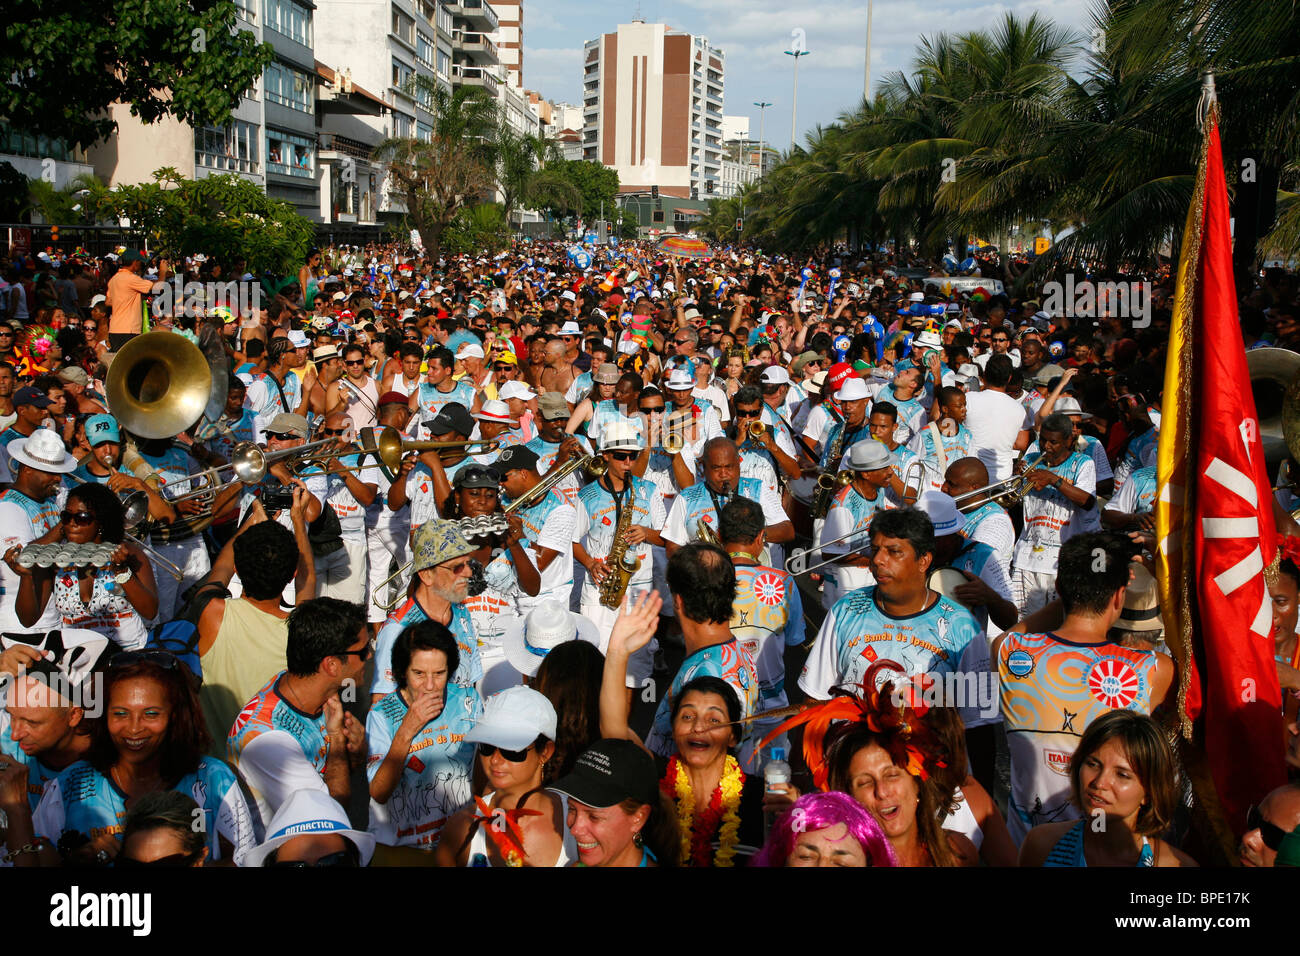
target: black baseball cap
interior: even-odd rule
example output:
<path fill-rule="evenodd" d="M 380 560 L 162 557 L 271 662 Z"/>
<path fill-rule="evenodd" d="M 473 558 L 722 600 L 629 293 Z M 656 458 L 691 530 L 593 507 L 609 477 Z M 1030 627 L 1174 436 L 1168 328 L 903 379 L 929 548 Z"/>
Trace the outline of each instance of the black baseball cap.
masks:
<path fill-rule="evenodd" d="M 498 488 L 500 481 L 500 475 L 493 467 L 475 464 L 471 464 L 457 471 L 453 479 L 453 488 L 457 490 L 464 488 Z"/>
<path fill-rule="evenodd" d="M 453 402 L 445 405 L 437 415 L 428 423 L 431 434 L 438 435 L 455 432 L 465 437 L 470 436 L 474 429 L 474 423 L 468 409 L 460 403 Z"/>
<path fill-rule="evenodd" d="M 51 405 L 51 401 L 45 393 L 32 386 L 24 386 L 16 391 L 12 398 L 14 406 L 28 405 L 44 409 Z"/>
<path fill-rule="evenodd" d="M 659 800 L 658 775 L 654 758 L 644 749 L 630 740 L 609 738 L 597 741 L 578 757 L 572 771 L 548 788 L 596 809 L 613 807 L 628 799 L 654 806 Z"/>
<path fill-rule="evenodd" d="M 510 470 L 536 470 L 539 462 L 539 456 L 533 451 L 522 445 L 512 445 L 502 451 L 494 464 L 495 470 L 503 476 Z"/>

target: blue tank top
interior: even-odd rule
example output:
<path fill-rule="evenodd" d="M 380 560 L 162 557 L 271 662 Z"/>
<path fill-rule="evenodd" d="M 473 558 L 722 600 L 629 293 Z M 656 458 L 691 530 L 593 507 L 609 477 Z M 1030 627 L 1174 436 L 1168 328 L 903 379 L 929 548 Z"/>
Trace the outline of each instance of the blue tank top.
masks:
<path fill-rule="evenodd" d="M 1043 864 L 1044 867 L 1086 867 L 1087 863 L 1085 858 L 1083 845 L 1085 820 L 1081 820 L 1063 835 L 1052 848 Z M 1137 867 L 1154 867 L 1154 852 L 1148 840 L 1144 835 L 1143 845 Z"/>

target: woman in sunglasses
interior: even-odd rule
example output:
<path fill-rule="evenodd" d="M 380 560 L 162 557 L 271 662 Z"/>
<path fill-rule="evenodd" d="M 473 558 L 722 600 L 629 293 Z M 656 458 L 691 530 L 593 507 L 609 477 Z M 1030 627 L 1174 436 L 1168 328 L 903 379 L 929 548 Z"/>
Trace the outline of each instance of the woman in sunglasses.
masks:
<path fill-rule="evenodd" d="M 147 795 L 171 789 L 194 796 L 201 812 L 201 830 L 211 861 L 237 863 L 254 844 L 253 818 L 233 770 L 224 761 L 204 756 L 210 742 L 191 673 L 175 656 L 160 650 L 121 652 L 111 659 L 102 679 L 104 718 L 94 722 L 91 744 L 85 760 L 72 764 L 48 785 L 33 817 L 34 833 L 59 850 L 67 863 L 105 865 L 118 855 L 126 812 Z M 42 861 L 55 865 L 53 854 L 45 853 Z"/>
<path fill-rule="evenodd" d="M 464 740 L 478 744 L 476 760 L 489 789 L 455 814 L 444 829 L 435 857 L 438 866 L 502 866 L 563 867 L 578 858 L 577 843 L 565 824 L 569 811 L 569 798 L 544 789 L 552 778 L 557 728 L 557 713 L 547 697 L 529 687 L 517 686 L 488 698 L 482 716 Z"/>
<path fill-rule="evenodd" d="M 1020 866 L 1073 867 L 1100 866 L 1177 867 L 1198 865 L 1188 856 L 1155 835 L 1168 828 L 1178 803 L 1177 774 L 1173 753 L 1155 721 L 1146 715 L 1126 710 L 1112 710 L 1091 723 L 1083 734 L 1068 766 L 1073 802 L 1083 816 L 1080 820 L 1043 824 L 1030 831 L 1021 847 Z M 1099 817 L 1105 825 L 1095 825 Z"/>
<path fill-rule="evenodd" d="M 114 862 L 115 868 L 158 867 L 201 867 L 209 856 L 202 831 L 193 826 L 199 806 L 189 795 L 172 790 L 147 794 L 139 799 L 127 813 L 122 838 L 122 848 Z"/>
<path fill-rule="evenodd" d="M 61 530 L 57 540 L 79 545 L 108 542 L 117 545 L 107 566 L 15 568 L 21 579 L 15 607 L 20 622 L 29 627 L 36 624 L 52 593 L 64 627 L 89 629 L 104 635 L 125 651 L 143 648 L 147 640 L 145 621 L 154 617 L 158 610 L 158 594 L 151 563 L 137 545 L 125 541 L 122 503 L 106 484 L 84 483 L 71 490 L 61 515 Z M 114 579 L 124 568 L 132 574 L 121 584 Z"/>

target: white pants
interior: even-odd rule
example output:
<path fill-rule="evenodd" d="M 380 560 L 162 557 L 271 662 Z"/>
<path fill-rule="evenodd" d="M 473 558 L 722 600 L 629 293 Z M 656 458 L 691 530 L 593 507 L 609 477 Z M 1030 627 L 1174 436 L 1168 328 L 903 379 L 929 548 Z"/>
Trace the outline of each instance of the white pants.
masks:
<path fill-rule="evenodd" d="M 1057 571 L 1037 572 L 1013 567 L 1011 578 L 1012 599 L 1023 617 L 1041 609 L 1056 598 L 1055 584 Z"/>
<path fill-rule="evenodd" d="M 211 569 L 210 559 L 205 544 L 200 536 L 179 542 L 163 545 L 150 545 L 160 554 L 184 572 L 184 577 L 179 582 L 169 573 L 154 563 L 153 568 L 158 597 L 158 612 L 156 617 L 147 623 L 151 627 L 173 620 L 179 611 L 180 596 L 190 587 L 207 576 Z"/>
<path fill-rule="evenodd" d="M 396 559 L 399 569 L 409 558 L 409 526 L 404 525 L 367 531 L 367 547 L 368 569 L 365 601 L 368 605 L 368 621 L 374 623 L 384 622 L 389 614 L 375 603 L 375 592 L 389 575 L 390 560 Z M 401 578 L 389 584 L 389 588 L 400 585 Z M 389 599 L 389 593 L 383 593 L 378 596 L 385 601 Z"/>
<path fill-rule="evenodd" d="M 353 603 L 361 604 L 364 600 L 367 580 L 367 546 L 363 540 L 343 536 L 343 547 L 323 557 L 316 557 L 315 562 L 318 596 L 335 598 Z"/>

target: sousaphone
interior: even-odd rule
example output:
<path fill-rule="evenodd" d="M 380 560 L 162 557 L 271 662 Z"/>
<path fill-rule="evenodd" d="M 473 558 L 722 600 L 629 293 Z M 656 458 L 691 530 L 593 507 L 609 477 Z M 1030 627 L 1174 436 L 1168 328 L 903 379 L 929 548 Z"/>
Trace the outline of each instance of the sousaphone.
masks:
<path fill-rule="evenodd" d="M 1261 348 L 1247 352 L 1248 369 L 1267 466 L 1271 475 L 1280 462 L 1288 457 L 1300 463 L 1300 353 L 1280 348 Z"/>

